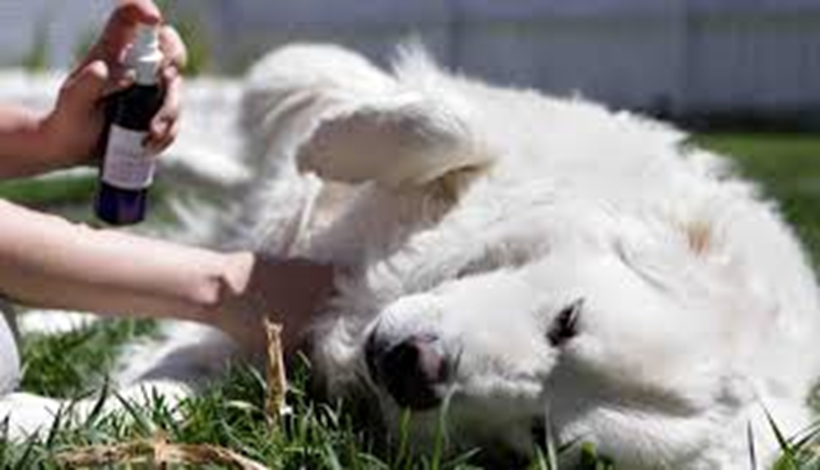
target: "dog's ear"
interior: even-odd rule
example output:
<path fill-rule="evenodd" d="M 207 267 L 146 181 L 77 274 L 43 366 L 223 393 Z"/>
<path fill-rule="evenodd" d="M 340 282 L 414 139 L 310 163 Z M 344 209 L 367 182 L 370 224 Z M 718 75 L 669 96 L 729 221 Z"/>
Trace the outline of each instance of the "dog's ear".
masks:
<path fill-rule="evenodd" d="M 459 171 L 488 165 L 489 155 L 472 135 L 466 111 L 446 99 L 447 91 L 416 86 L 413 80 L 395 78 L 372 65 L 360 55 L 332 46 L 302 46 L 288 47 L 269 56 L 255 67 L 244 101 L 244 128 L 250 131 L 252 140 L 264 144 L 261 154 L 269 153 L 272 148 L 285 148 L 300 171 L 314 173 L 325 179 L 349 183 L 372 181 L 392 188 L 422 185 Z M 429 66 L 431 76 L 439 73 Z"/>
<path fill-rule="evenodd" d="M 451 173 L 484 166 L 490 162 L 489 154 L 472 136 L 468 125 L 463 118 L 453 111 L 420 94 L 409 92 L 400 92 L 395 95 L 362 103 L 337 115 L 324 119 L 298 152 L 298 165 L 301 170 L 314 172 L 323 178 L 353 183 L 371 180 L 393 188 L 423 185 L 437 180 Z"/>

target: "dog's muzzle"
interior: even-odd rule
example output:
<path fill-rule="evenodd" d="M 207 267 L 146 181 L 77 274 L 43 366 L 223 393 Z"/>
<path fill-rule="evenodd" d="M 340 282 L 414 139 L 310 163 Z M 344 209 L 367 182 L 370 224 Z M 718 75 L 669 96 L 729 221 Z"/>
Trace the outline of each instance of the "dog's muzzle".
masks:
<path fill-rule="evenodd" d="M 442 400 L 442 385 L 446 382 L 450 371 L 438 338 L 434 335 L 413 335 L 397 342 L 392 342 L 380 337 L 375 329 L 368 338 L 365 348 L 366 360 L 369 372 L 376 384 L 386 389 L 400 407 L 416 410 L 426 410 L 438 406 Z"/>

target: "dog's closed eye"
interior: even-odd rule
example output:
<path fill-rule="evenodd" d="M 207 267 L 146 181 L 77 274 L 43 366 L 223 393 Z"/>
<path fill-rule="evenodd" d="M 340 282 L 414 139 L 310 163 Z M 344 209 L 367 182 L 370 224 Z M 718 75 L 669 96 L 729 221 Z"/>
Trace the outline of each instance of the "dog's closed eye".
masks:
<path fill-rule="evenodd" d="M 560 346 L 577 335 L 579 317 L 583 307 L 584 302 L 583 298 L 581 298 L 562 309 L 554 319 L 547 332 L 547 338 L 552 346 Z"/>

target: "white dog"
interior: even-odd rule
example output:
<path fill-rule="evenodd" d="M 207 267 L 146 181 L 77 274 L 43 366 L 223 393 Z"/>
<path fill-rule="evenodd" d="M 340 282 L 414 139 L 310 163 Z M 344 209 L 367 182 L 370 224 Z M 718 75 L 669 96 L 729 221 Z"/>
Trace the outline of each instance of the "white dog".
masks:
<path fill-rule="evenodd" d="M 401 408 L 413 408 L 411 428 L 421 443 L 434 432 L 440 413 L 445 413 L 448 436 L 458 445 L 531 453 L 535 436 L 548 426 L 558 442 L 591 441 L 622 468 L 749 469 L 749 435 L 768 463 L 777 453 L 777 444 L 766 418 L 767 411 L 786 433 L 796 434 L 811 422 L 806 400 L 820 369 L 820 356 L 812 346 L 820 334 L 820 303 L 816 281 L 795 237 L 770 204 L 759 199 L 753 186 L 734 178 L 724 159 L 686 144 L 682 134 L 658 123 L 582 101 L 550 98 L 533 91 L 498 88 L 441 72 L 419 52 L 404 53 L 391 74 L 381 71 L 356 54 L 331 46 L 293 46 L 274 52 L 253 68 L 244 99 L 243 122 L 256 175 L 236 217 L 216 230 L 219 242 L 328 261 L 340 266 L 336 295 L 312 337 L 312 358 L 328 392 L 356 397 L 376 393 L 388 425 L 396 420 Z M 125 375 L 131 383 L 148 383 L 179 394 L 208 368 L 215 372 L 232 347 L 221 336 L 201 330 L 193 336 L 172 335 L 161 349 L 141 356 Z"/>

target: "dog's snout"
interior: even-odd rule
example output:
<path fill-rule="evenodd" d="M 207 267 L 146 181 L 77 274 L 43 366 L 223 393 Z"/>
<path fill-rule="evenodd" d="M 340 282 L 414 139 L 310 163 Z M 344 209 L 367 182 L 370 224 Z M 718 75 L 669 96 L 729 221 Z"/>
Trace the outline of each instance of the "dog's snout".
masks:
<path fill-rule="evenodd" d="M 386 389 L 399 406 L 417 410 L 423 410 L 433 408 L 441 402 L 440 386 L 445 382 L 448 371 L 447 364 L 436 337 L 430 336 L 415 335 L 396 343 L 388 343 L 371 334 L 367 342 L 365 354 L 370 374 L 378 384 Z"/>

